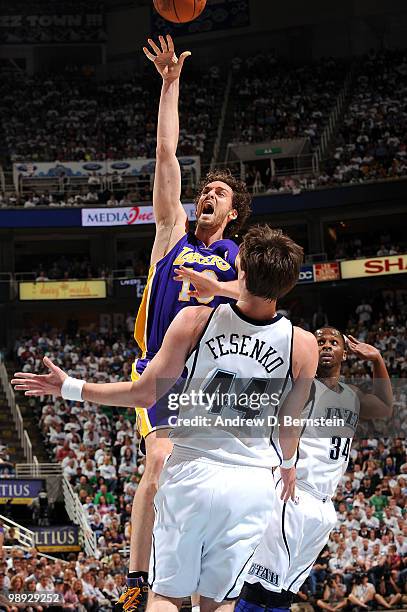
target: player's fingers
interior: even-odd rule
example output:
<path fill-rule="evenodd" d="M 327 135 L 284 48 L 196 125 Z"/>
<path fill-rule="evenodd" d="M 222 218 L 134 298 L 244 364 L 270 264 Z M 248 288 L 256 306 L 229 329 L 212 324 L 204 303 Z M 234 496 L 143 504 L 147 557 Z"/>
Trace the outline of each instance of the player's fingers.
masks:
<path fill-rule="evenodd" d="M 200 297 L 199 294 L 199 292 L 195 290 L 192 290 L 187 292 L 189 296 L 194 297 Z"/>
<path fill-rule="evenodd" d="M 143 47 L 143 50 L 146 56 L 149 60 L 155 62 L 153 61 L 157 58 L 145 47 Z"/>
<path fill-rule="evenodd" d="M 45 395 L 45 392 L 41 390 L 40 392 L 40 390 L 36 391 L 38 390 L 32 391 L 32 390 L 30 391 L 26 391 L 24 395 L 27 396 L 40 396 Z"/>
<path fill-rule="evenodd" d="M 174 46 L 173 40 L 171 36 L 172 35 L 167 34 L 166 37 L 168 49 L 169 52 L 173 52 L 175 51 Z"/>
<path fill-rule="evenodd" d="M 31 387 L 29 385 L 25 384 L 17 384 L 19 385 L 15 385 L 14 388 L 16 390 L 29 390 Z"/>
<path fill-rule="evenodd" d="M 21 378 L 28 379 L 32 379 L 36 377 L 37 375 L 32 373 L 28 373 L 18 372 L 16 373 L 14 373 L 14 377 L 19 379 Z M 11 382 L 13 383 L 14 378 Z"/>
<path fill-rule="evenodd" d="M 359 340 L 358 340 L 354 337 L 352 335 L 348 335 L 348 337 L 353 344 L 358 344 L 359 342 Z"/>
<path fill-rule="evenodd" d="M 160 49 L 153 40 L 149 38 L 148 41 L 148 42 L 153 50 L 157 55 L 159 55 L 163 52 Z"/>
<path fill-rule="evenodd" d="M 191 52 L 187 51 L 181 54 L 179 58 L 179 63 L 182 68 L 184 62 L 187 57 L 191 56 Z"/>
<path fill-rule="evenodd" d="M 167 43 L 165 39 L 161 34 L 159 37 L 159 40 L 161 47 L 163 53 L 167 53 L 168 52 L 168 48 Z"/>

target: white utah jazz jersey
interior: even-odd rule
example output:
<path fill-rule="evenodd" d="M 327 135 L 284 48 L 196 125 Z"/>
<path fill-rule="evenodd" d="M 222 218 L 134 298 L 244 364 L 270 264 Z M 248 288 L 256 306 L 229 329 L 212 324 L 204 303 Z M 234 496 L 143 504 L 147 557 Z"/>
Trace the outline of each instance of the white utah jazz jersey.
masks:
<path fill-rule="evenodd" d="M 360 404 L 358 396 L 347 384 L 339 383 L 339 392 L 332 390 L 316 378 L 312 386 L 310 398 L 303 411 L 301 417 L 312 421 L 305 425 L 302 431 L 297 452 L 298 456 L 296 465 L 297 485 L 301 488 L 320 495 L 332 496 L 347 467 L 352 441 L 359 419 Z M 322 423 L 322 419 L 329 419 L 333 421 L 332 426 L 328 422 Z"/>
<path fill-rule="evenodd" d="M 199 342 L 187 361 L 188 378 L 184 390 L 191 400 L 186 406 L 180 406 L 177 425 L 170 435 L 175 445 L 197 456 L 234 464 L 267 467 L 278 466 L 281 461 L 281 451 L 277 442 L 269 440 L 282 399 L 291 387 L 291 360 L 293 329 L 290 321 L 278 314 L 272 320 L 260 322 L 246 317 L 235 305 L 225 304 L 217 307 L 210 317 Z M 192 399 L 195 392 L 197 400 Z"/>

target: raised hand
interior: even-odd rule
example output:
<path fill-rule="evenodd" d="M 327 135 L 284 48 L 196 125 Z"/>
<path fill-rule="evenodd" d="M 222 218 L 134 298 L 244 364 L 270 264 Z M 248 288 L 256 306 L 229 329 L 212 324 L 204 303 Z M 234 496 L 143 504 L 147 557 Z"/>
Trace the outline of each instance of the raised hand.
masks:
<path fill-rule="evenodd" d="M 189 296 L 202 299 L 209 298 L 213 299 L 214 296 L 218 294 L 219 288 L 219 282 L 216 277 L 215 273 L 208 274 L 204 272 L 198 272 L 188 267 L 180 266 L 179 268 L 174 270 L 175 274 L 174 280 L 181 281 L 187 280 L 191 282 L 195 289 L 187 292 Z"/>
<path fill-rule="evenodd" d="M 143 51 L 148 59 L 153 62 L 157 70 L 163 79 L 165 81 L 170 82 L 179 78 L 186 57 L 190 56 L 192 52 L 186 51 L 181 54 L 179 58 L 176 57 L 173 41 L 171 35 L 166 35 L 166 37 L 160 36 L 159 37 L 160 48 L 152 39 L 148 39 L 148 42 L 153 52 L 150 51 L 147 47 L 143 47 Z"/>
<path fill-rule="evenodd" d="M 364 360 L 373 361 L 377 359 L 380 355 L 379 350 L 373 346 L 366 343 L 361 342 L 352 336 L 348 334 L 348 339 L 347 346 L 348 350 L 357 356 Z"/>
<path fill-rule="evenodd" d="M 44 357 L 43 362 L 46 367 L 50 370 L 50 373 L 45 375 L 41 375 L 19 372 L 15 373 L 11 383 L 17 391 L 25 391 L 25 396 L 41 396 L 46 395 L 61 396 L 61 388 L 64 381 L 68 376 L 65 372 L 53 363 L 48 357 Z"/>

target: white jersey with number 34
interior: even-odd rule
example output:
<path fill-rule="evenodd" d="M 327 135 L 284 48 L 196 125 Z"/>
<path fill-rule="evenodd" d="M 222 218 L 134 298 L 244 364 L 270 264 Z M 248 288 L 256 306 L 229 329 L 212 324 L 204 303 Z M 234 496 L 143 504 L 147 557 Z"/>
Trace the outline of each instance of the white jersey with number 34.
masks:
<path fill-rule="evenodd" d="M 302 413 L 301 418 L 308 420 L 302 431 L 297 453 L 298 457 L 296 463 L 297 485 L 301 488 L 320 495 L 332 496 L 346 470 L 348 463 L 352 440 L 359 420 L 360 404 L 358 396 L 350 386 L 342 383 L 338 383 L 339 391 L 333 391 L 316 378 L 311 389 L 310 398 Z"/>

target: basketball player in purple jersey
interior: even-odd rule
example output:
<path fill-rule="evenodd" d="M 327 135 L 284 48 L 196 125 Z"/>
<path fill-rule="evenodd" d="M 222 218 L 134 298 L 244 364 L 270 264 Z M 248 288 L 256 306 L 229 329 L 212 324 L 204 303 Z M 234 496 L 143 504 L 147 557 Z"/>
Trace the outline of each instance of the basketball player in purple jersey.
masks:
<path fill-rule="evenodd" d="M 135 337 L 143 354 L 133 365 L 132 380 L 137 380 L 161 346 L 165 333 L 177 313 L 186 306 L 203 304 L 214 307 L 238 297 L 239 293 L 235 265 L 238 247 L 228 236 L 235 234 L 243 225 L 250 213 L 250 196 L 245 184 L 223 171 L 210 173 L 203 182 L 201 191 L 196 197 L 196 214 L 197 220 L 195 233 L 187 232 L 187 216 L 180 201 L 181 189 L 181 171 L 176 155 L 179 133 L 178 101 L 180 76 L 184 62 L 190 53 L 185 51 L 177 59 L 171 37 L 159 37 L 159 46 L 149 39 L 150 49 L 144 48 L 145 56 L 153 62 L 163 81 L 158 116 L 156 164 L 153 197 L 156 231 L 147 283 L 137 317 L 135 328 Z M 127 588 L 116 605 L 116 610 L 134 611 L 140 603 L 140 595 L 147 591 L 147 580 L 154 518 L 153 503 L 165 457 L 171 453 L 172 444 L 168 439 L 168 415 L 156 405 L 148 409 L 136 408 L 140 432 L 145 442 L 146 468 L 133 502 L 130 561 Z M 201 285 L 193 290 L 185 273 L 186 268 L 207 276 L 215 293 L 202 292 Z"/>

